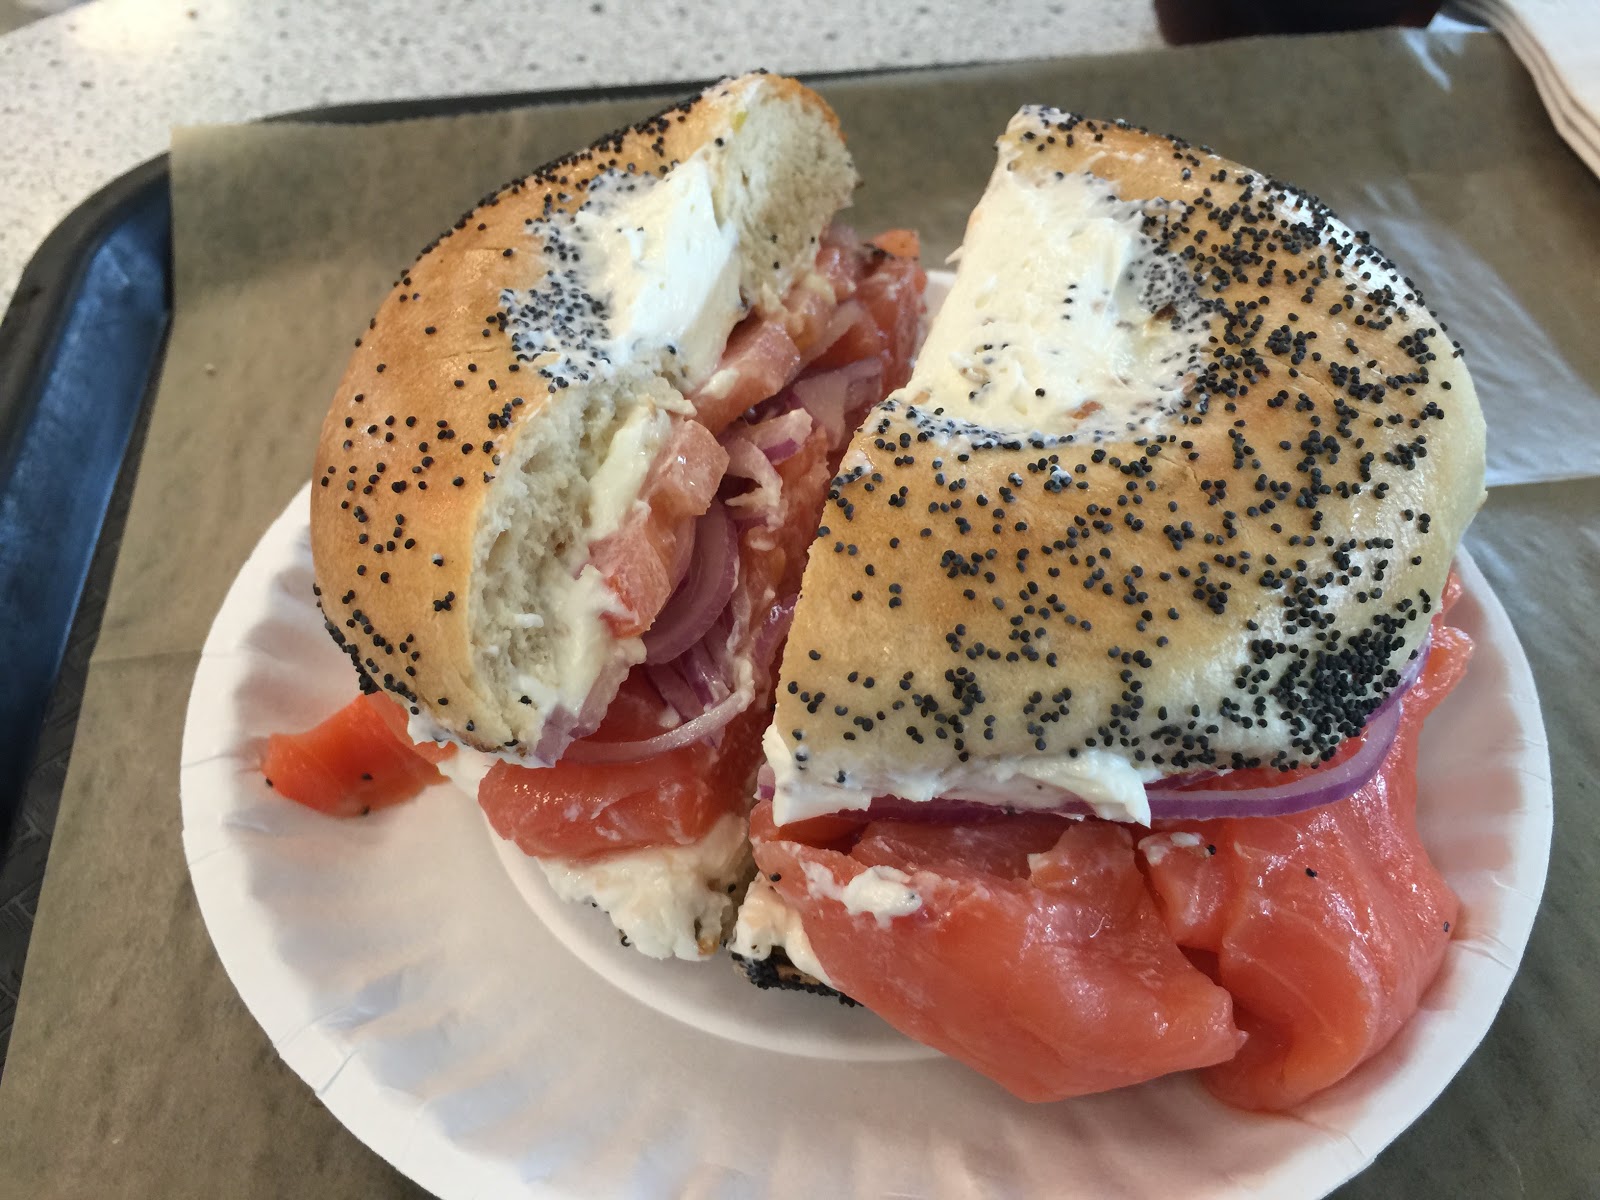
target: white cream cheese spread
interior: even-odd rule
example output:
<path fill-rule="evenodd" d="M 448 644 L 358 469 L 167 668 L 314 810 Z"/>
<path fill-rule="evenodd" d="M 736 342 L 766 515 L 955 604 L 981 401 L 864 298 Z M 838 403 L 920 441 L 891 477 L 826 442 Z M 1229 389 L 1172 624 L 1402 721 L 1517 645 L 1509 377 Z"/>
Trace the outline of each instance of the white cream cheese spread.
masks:
<path fill-rule="evenodd" d="M 730 950 L 742 958 L 758 961 L 766 960 L 775 949 L 782 949 L 795 968 L 831 987 L 835 986 L 817 958 L 798 914 L 787 905 L 778 891 L 766 877 L 758 874 L 750 886 L 740 907 Z"/>
<path fill-rule="evenodd" d="M 1046 175 L 1016 169 L 1019 150 L 1003 155 L 968 229 L 955 282 L 918 356 L 916 370 L 902 395 L 949 417 L 994 429 L 1101 438 L 1122 434 L 1172 411 L 1196 362 L 1207 329 L 1192 282 L 1182 265 L 1163 258 L 1142 224 L 1160 204 L 1119 200 L 1114 185 L 1087 171 Z"/>
<path fill-rule="evenodd" d="M 855 776 L 844 786 L 801 771 L 789 747 L 775 728 L 768 728 L 762 745 L 774 776 L 773 819 L 780 825 L 829 813 L 867 809 L 876 795 L 888 795 L 919 802 L 941 799 L 964 800 L 1022 810 L 1050 810 L 1070 799 L 1080 799 L 1103 819 L 1148 824 L 1151 816 L 1144 785 L 1161 777 L 1159 769 L 1138 765 L 1111 750 L 1083 749 L 1075 756 L 1039 756 L 978 759 L 944 769 L 916 771 L 897 770 L 892 779 Z"/>
<path fill-rule="evenodd" d="M 827 868 L 819 863 L 808 862 L 802 864 L 811 896 L 840 901 L 851 916 L 868 914 L 874 917 L 880 928 L 886 928 L 894 918 L 910 915 L 921 908 L 921 897 L 909 886 L 910 876 L 895 867 L 871 865 L 841 887 Z"/>
<path fill-rule="evenodd" d="M 652 847 L 581 861 L 549 857 L 537 859 L 556 894 L 566 901 L 591 902 L 604 911 L 634 949 L 650 957 L 698 960 L 715 951 L 737 903 L 737 892 L 750 862 L 744 818 L 728 813 L 700 841 L 682 846 Z"/>
<path fill-rule="evenodd" d="M 574 216 L 576 241 L 583 258 L 586 291 L 605 304 L 611 329 L 609 356 L 615 366 L 637 361 L 657 368 L 685 392 L 708 378 L 719 361 L 731 330 L 740 316 L 738 232 L 732 223 L 721 224 L 715 211 L 708 154 L 701 152 L 663 176 L 603 175 L 590 188 L 590 199 Z"/>

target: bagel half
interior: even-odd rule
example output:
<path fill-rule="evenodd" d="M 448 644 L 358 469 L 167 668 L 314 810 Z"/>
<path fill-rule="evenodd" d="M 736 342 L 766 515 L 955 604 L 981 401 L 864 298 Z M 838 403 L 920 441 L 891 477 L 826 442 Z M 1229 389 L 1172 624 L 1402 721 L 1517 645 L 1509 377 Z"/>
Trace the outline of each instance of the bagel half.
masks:
<path fill-rule="evenodd" d="M 953 291 L 930 331 L 911 382 L 874 411 L 848 450 L 809 559 L 766 742 L 777 822 L 867 806 L 874 796 L 955 797 L 1026 809 L 1073 793 L 1108 818 L 1148 821 L 1144 782 L 1203 769 L 1304 766 L 1331 756 L 1393 688 L 1424 637 L 1462 531 L 1484 497 L 1484 426 L 1466 366 L 1415 288 L 1386 258 L 1311 196 L 1181 140 L 1033 106 L 1009 123 L 987 193 L 971 217 Z"/>
<path fill-rule="evenodd" d="M 615 637 L 604 619 L 616 601 L 588 562 L 589 548 L 624 523 L 678 416 L 694 415 L 685 395 L 708 382 L 734 326 L 751 311 L 775 311 L 816 257 L 818 236 L 857 184 L 833 114 L 819 97 L 792 80 L 755 73 L 726 82 L 487 196 L 402 274 L 356 349 L 325 421 L 315 468 L 311 522 L 318 591 L 329 626 L 365 678 L 405 700 L 416 739 L 451 740 L 516 761 L 549 762 L 604 710 L 629 665 L 644 657 L 639 637 Z"/>

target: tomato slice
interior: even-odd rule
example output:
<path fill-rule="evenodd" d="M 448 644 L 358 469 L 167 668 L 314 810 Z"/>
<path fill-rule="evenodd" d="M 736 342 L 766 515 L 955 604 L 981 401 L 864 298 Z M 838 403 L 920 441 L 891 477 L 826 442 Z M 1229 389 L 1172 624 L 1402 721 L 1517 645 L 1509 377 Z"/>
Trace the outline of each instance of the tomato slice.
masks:
<path fill-rule="evenodd" d="M 926 274 L 914 258 L 900 257 L 883 248 L 883 243 L 916 249 L 916 235 L 908 231 L 892 231 L 875 240 L 878 246 L 864 255 L 856 251 L 864 266 L 853 294 L 863 310 L 859 318 L 838 339 L 817 355 L 812 365 L 816 370 L 840 367 L 877 354 L 885 362 L 885 391 L 903 386 L 909 376 L 919 331 Z"/>
<path fill-rule="evenodd" d="M 865 258 L 860 241 L 854 231 L 847 225 L 833 223 L 825 231 L 820 241 L 815 272 L 832 283 L 835 301 L 841 302 L 853 295 L 865 271 Z"/>
<path fill-rule="evenodd" d="M 673 575 L 682 539 L 691 535 L 690 523 L 709 508 L 729 459 L 726 452 L 707 429 L 693 421 L 677 421 L 640 491 L 640 499 L 619 530 L 591 546 L 591 560 L 617 598 L 620 611 L 607 613 L 605 619 L 616 637 L 632 637 L 648 629 L 669 599 L 677 582 Z"/>
<path fill-rule="evenodd" d="M 845 366 L 869 357 L 885 355 L 890 341 L 880 327 L 874 314 L 864 304 L 859 306 L 859 316 L 838 338 L 817 354 L 810 365 L 813 370 L 825 370 Z"/>
<path fill-rule="evenodd" d="M 362 694 L 312 729 L 300 734 L 271 735 L 261 769 L 269 784 L 286 797 L 319 812 L 342 817 L 356 816 L 409 799 L 427 786 L 444 778 L 433 764 L 452 752 L 454 747 L 414 746 L 404 732 L 405 713 L 384 693 Z"/>
<path fill-rule="evenodd" d="M 688 397 L 696 412 L 696 419 L 714 433 L 721 433 L 749 408 L 779 391 L 798 373 L 803 359 L 781 316 L 764 316 L 752 314 L 733 330 L 719 367 L 706 383 Z"/>

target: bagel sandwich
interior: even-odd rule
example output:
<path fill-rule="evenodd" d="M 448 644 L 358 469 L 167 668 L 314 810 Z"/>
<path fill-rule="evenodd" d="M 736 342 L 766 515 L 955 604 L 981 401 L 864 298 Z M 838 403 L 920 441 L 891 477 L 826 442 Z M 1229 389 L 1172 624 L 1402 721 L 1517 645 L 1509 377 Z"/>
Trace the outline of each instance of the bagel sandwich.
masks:
<path fill-rule="evenodd" d="M 779 646 L 828 480 L 859 416 L 905 379 L 921 303 L 914 235 L 900 233 L 874 246 L 833 221 L 858 182 L 832 110 L 797 81 L 759 73 L 724 80 L 691 99 L 544 167 L 486 197 L 403 271 L 353 352 L 322 429 L 312 490 L 311 531 L 318 595 L 328 626 L 364 681 L 402 705 L 412 740 L 452 748 L 439 767 L 480 800 L 495 831 L 540 860 L 561 894 L 607 908 L 630 943 L 655 956 L 703 957 L 718 945 L 750 866 L 744 826 Z"/>
<path fill-rule="evenodd" d="M 986 192 L 970 217 L 954 283 L 905 386 L 876 407 L 853 438 L 830 490 L 784 654 L 752 837 L 758 870 L 732 943 L 756 983 L 827 984 L 1031 1100 L 1054 1099 L 1199 1067 L 1217 1095 L 1248 1108 L 1287 1108 L 1354 1069 L 1410 1016 L 1444 955 L 1456 904 L 1415 835 L 1415 741 L 1422 718 L 1460 676 L 1470 644 L 1445 618 L 1454 551 L 1484 495 L 1484 422 L 1460 351 L 1400 269 L 1311 195 L 1183 140 L 1032 106 L 1008 124 Z M 1310 1012 L 1321 995 L 1337 1016 Z"/>

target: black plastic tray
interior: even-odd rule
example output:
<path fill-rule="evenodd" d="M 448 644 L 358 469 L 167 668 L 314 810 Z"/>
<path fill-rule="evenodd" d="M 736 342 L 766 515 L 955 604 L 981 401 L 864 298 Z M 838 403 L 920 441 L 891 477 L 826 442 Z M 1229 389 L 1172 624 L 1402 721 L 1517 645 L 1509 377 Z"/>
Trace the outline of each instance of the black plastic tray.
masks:
<path fill-rule="evenodd" d="M 172 313 L 171 199 L 168 160 L 164 155 L 132 170 L 84 202 L 51 233 L 27 266 L 0 326 L 0 663 L 0 816 L 0 1070 L 4 1063 L 29 938 L 91 655 L 96 643 Z M 364 123 L 580 101 L 676 99 L 704 85 L 692 83 L 518 93 L 354 105 L 284 114 L 272 120 Z"/>

